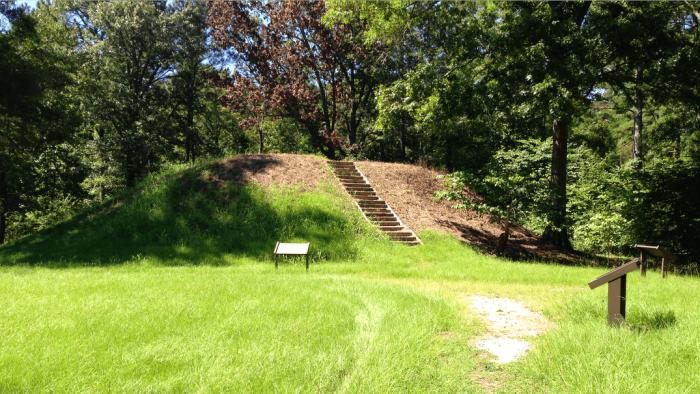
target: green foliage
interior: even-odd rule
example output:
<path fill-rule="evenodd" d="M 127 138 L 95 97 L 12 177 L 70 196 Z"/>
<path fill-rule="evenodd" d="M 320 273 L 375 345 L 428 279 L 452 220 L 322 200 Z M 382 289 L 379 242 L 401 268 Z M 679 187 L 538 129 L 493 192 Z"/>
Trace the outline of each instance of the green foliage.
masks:
<path fill-rule="evenodd" d="M 37 212 L 47 205 L 46 198 L 61 198 L 65 195 L 72 195 L 79 200 L 82 196 L 76 181 L 83 173 L 83 169 L 77 162 L 75 153 L 71 148 L 72 133 L 80 122 L 76 107 L 76 101 L 68 92 L 73 83 L 72 74 L 77 66 L 68 49 L 72 41 L 63 35 L 66 30 L 65 20 L 43 7 L 33 13 L 21 11 L 15 13 L 11 31 L 0 33 L 0 131 L 0 243 L 5 241 L 6 227 L 13 227 L 17 218 L 30 211 Z M 10 237 L 22 236 L 24 232 L 15 227 Z M 7 3 L 3 3 L 3 12 Z"/>
<path fill-rule="evenodd" d="M 108 2 L 68 4 L 67 11 L 77 14 L 73 21 L 79 21 L 80 54 L 83 58 L 83 68 L 79 76 L 81 87 L 81 108 L 85 117 L 84 129 L 89 137 L 96 133 L 102 134 L 101 162 L 111 161 L 130 188 L 147 171 L 167 159 L 174 159 L 172 147 L 183 140 L 187 158 L 193 157 L 193 148 L 198 141 L 194 123 L 195 112 L 202 112 L 203 80 L 199 74 L 202 59 L 206 50 L 203 23 L 204 9 L 201 3 L 181 2 L 177 3 L 116 1 Z"/>
<path fill-rule="evenodd" d="M 459 209 L 474 209 L 480 214 L 489 213 L 492 221 L 496 222 L 504 220 L 506 216 L 506 207 L 510 206 L 512 212 L 511 221 L 523 224 L 536 231 L 543 231 L 548 224 L 547 218 L 550 213 L 553 191 L 549 179 L 548 164 L 551 159 L 550 149 L 553 142 L 549 139 L 544 141 L 532 140 L 523 140 L 515 150 L 499 150 L 483 169 L 476 171 L 455 172 L 442 177 L 449 190 L 436 192 L 436 198 L 459 202 L 453 207 Z"/>
<path fill-rule="evenodd" d="M 647 166 L 642 171 L 630 173 L 633 183 L 630 199 L 629 219 L 632 227 L 631 231 L 636 243 L 652 245 L 661 245 L 679 256 L 682 263 L 697 263 L 700 259 L 700 207 L 697 203 L 697 197 L 700 192 L 700 164 L 680 161 L 670 161 L 654 166 Z"/>
<path fill-rule="evenodd" d="M 262 133 L 263 139 L 263 152 L 268 153 L 285 153 L 308 154 L 317 152 L 312 143 L 307 130 L 299 123 L 293 119 L 285 118 L 262 122 L 252 129 L 249 129 L 246 133 L 249 142 L 247 146 L 251 147 L 260 143 L 258 134 Z"/>
<path fill-rule="evenodd" d="M 630 231 L 630 199 L 632 191 L 632 185 L 629 179 L 632 169 L 629 165 L 620 167 L 619 165 L 611 166 L 587 147 L 581 146 L 570 151 L 570 182 L 568 207 L 572 238 L 572 242 L 576 249 L 583 251 L 599 253 L 606 252 L 625 253 L 629 251 L 629 247 L 635 244 L 634 236 Z"/>

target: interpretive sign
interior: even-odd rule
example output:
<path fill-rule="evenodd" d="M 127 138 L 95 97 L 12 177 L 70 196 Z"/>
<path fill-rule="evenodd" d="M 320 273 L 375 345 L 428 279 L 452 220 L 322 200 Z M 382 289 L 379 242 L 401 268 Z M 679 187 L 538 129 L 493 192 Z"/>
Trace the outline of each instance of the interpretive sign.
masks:
<path fill-rule="evenodd" d="M 626 296 L 626 275 L 631 272 L 639 268 L 639 259 L 635 259 L 605 274 L 600 276 L 593 281 L 589 283 L 589 288 L 594 289 L 604 284 L 608 284 L 608 323 L 610 326 L 623 324 L 625 320 Z"/>
<path fill-rule="evenodd" d="M 665 250 L 659 246 L 635 245 L 636 249 L 640 250 L 640 270 L 641 276 L 646 276 L 646 260 L 648 255 L 655 257 L 661 257 L 662 259 L 661 274 L 663 279 L 666 274 L 670 266 L 670 261 L 676 259 L 676 256 Z"/>
<path fill-rule="evenodd" d="M 277 242 L 274 252 L 275 256 L 275 267 L 278 268 L 278 255 L 306 255 L 306 269 L 308 273 L 309 267 L 309 263 L 308 254 L 310 243 L 283 243 Z"/>

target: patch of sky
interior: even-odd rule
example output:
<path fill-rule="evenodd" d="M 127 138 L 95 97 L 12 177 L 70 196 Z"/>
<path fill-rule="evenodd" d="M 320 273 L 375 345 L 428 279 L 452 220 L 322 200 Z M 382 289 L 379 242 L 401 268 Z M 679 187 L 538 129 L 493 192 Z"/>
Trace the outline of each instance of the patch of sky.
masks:
<path fill-rule="evenodd" d="M 15 4 L 18 6 L 25 6 L 32 10 L 35 10 L 39 1 L 40 0 L 24 0 L 22 1 L 17 1 Z"/>

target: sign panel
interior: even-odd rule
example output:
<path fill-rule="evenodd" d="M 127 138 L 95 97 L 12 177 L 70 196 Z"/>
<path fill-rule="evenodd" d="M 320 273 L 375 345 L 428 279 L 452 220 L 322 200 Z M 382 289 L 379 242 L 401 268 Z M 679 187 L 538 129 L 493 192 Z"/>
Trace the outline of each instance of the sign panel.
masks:
<path fill-rule="evenodd" d="M 602 285 L 612 281 L 622 276 L 639 268 L 639 261 L 640 260 L 636 259 L 622 265 L 607 273 L 597 278 L 593 281 L 589 283 L 589 288 L 594 289 Z"/>
<path fill-rule="evenodd" d="M 309 243 L 301 244 L 303 243 L 279 243 L 276 249 L 275 254 L 282 255 L 304 255 L 308 254 L 309 247 Z"/>

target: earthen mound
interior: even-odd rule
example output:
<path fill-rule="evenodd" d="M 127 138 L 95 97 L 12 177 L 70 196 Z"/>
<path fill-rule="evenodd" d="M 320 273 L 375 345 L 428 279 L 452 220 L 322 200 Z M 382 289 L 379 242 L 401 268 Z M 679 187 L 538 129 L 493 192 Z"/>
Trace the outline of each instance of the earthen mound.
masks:
<path fill-rule="evenodd" d="M 503 225 L 499 223 L 492 223 L 490 214 L 478 215 L 474 210 L 452 209 L 453 202 L 433 200 L 437 190 L 445 190 L 441 180 L 437 179 L 439 172 L 416 165 L 365 161 L 360 161 L 355 164 L 375 188 L 380 197 L 386 200 L 402 221 L 415 230 L 426 229 L 450 232 L 464 242 L 478 247 L 489 254 L 495 250 L 499 236 L 503 233 Z M 551 247 L 539 245 L 539 237 L 535 234 L 519 225 L 511 225 L 506 256 L 516 259 L 527 258 L 538 258 L 547 259 L 558 255 Z"/>

